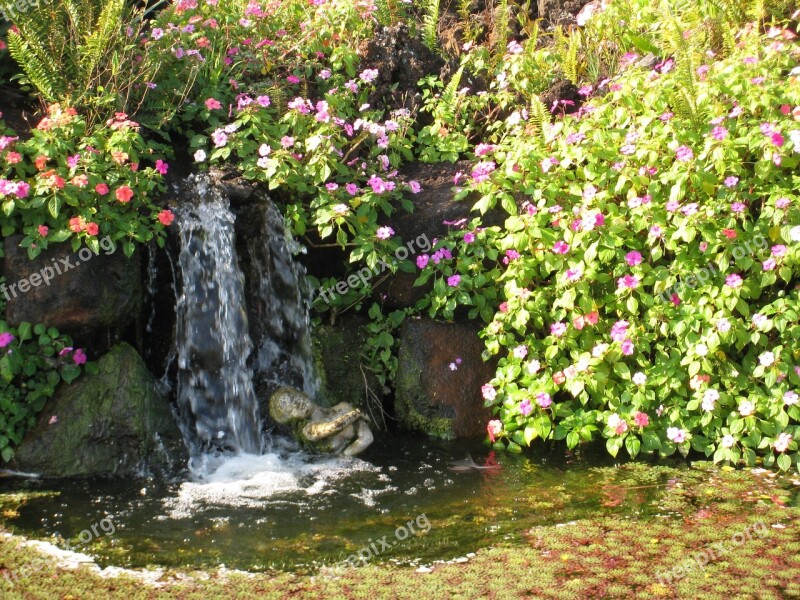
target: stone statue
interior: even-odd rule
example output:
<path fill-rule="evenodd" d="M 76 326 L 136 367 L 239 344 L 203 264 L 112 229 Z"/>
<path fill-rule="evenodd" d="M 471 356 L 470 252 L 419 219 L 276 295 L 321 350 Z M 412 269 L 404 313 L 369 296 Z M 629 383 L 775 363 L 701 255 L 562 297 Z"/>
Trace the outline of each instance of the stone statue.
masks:
<path fill-rule="evenodd" d="M 272 394 L 269 401 L 269 414 L 277 423 L 291 425 L 300 442 L 319 451 L 354 456 L 364 451 L 373 442 L 373 436 L 368 424 L 368 419 L 360 410 L 345 402 L 340 403 L 330 408 L 325 408 L 316 404 L 302 391 L 288 387 L 281 387 Z"/>

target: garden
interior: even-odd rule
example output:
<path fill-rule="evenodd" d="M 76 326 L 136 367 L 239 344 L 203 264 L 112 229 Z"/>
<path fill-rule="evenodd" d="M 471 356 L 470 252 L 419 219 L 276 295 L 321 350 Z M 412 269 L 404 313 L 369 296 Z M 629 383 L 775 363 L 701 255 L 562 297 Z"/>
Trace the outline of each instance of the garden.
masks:
<path fill-rule="evenodd" d="M 8 598 L 171 597 L 307 597 L 780 598 L 800 596 L 800 44 L 800 10 L 789 0 L 564 0 L 192 0 L 133 2 L 126 0 L 0 1 L 0 518 L 0 591 Z"/>

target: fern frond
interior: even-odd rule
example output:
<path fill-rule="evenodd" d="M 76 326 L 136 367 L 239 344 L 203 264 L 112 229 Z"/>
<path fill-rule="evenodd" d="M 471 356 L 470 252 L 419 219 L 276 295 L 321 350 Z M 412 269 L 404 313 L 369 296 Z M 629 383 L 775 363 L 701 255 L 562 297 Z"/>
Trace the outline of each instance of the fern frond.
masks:
<path fill-rule="evenodd" d="M 440 0 L 426 0 L 423 8 L 424 10 L 422 29 L 422 39 L 424 44 L 432 51 L 437 51 L 439 17 L 440 11 Z"/>

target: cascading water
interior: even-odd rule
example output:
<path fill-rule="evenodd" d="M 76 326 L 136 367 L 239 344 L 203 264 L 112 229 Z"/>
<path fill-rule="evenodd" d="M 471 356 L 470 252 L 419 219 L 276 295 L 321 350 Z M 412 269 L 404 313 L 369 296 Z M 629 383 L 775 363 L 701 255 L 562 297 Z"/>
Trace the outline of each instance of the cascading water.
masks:
<path fill-rule="evenodd" d="M 185 203 L 176 211 L 181 245 L 178 263 L 183 285 L 177 301 L 178 405 L 181 415 L 204 447 L 216 446 L 246 453 L 259 453 L 261 449 L 261 428 L 258 412 L 258 404 L 247 362 L 252 350 L 244 297 L 244 279 L 235 250 L 234 216 L 227 201 L 205 176 L 194 176 L 185 183 L 183 198 L 197 197 L 196 204 Z"/>

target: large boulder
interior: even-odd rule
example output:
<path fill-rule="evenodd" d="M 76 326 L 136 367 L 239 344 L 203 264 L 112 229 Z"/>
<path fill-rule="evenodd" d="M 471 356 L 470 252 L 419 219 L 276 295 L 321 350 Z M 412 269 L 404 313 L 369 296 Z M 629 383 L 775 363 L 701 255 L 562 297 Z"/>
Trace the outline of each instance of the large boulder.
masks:
<path fill-rule="evenodd" d="M 468 324 L 439 322 L 428 319 L 407 320 L 401 332 L 395 406 L 397 416 L 404 428 L 444 439 L 466 438 L 484 435 L 492 412 L 485 408 L 480 387 L 494 376 L 494 365 L 482 360 L 483 345 L 474 326 Z"/>
<path fill-rule="evenodd" d="M 97 353 L 106 351 L 137 318 L 142 303 L 142 276 L 139 252 L 127 259 L 119 246 L 112 246 L 109 238 L 104 238 L 99 255 L 84 247 L 75 254 L 69 244 L 54 244 L 33 260 L 29 260 L 26 249 L 19 247 L 22 236 L 11 236 L 4 240 L 4 264 L 6 311 L 6 318 L 13 326 L 23 322 L 44 322 L 71 336 L 80 346 L 87 346 Z"/>
<path fill-rule="evenodd" d="M 71 385 L 62 384 L 42 412 L 35 428 L 25 437 L 14 458 L 17 469 L 50 477 L 66 477 L 108 475 L 124 476 L 139 473 L 144 468 L 160 471 L 185 462 L 186 451 L 168 401 L 136 351 L 123 342 L 98 360 L 99 373 L 92 375 L 84 375 Z"/>

